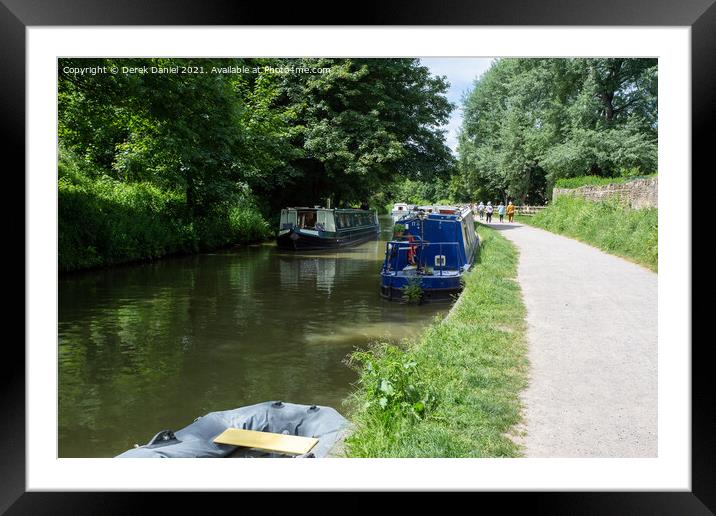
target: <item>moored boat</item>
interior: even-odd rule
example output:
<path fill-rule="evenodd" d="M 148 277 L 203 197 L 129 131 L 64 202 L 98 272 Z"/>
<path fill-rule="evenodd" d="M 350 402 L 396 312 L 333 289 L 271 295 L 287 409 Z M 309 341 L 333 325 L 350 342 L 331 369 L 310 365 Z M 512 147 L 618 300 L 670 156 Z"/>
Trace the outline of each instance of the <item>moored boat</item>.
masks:
<path fill-rule="evenodd" d="M 398 222 L 399 220 L 412 213 L 416 210 L 417 206 L 405 203 L 394 203 L 391 213 L 392 218 L 394 223 Z"/>
<path fill-rule="evenodd" d="M 386 251 L 381 273 L 381 295 L 388 300 L 403 300 L 408 290 L 419 293 L 419 302 L 450 300 L 462 290 L 462 277 L 473 265 L 480 242 L 475 230 L 472 210 L 468 207 L 433 206 L 431 214 L 423 210 L 401 221 L 401 225 L 405 227 L 403 234 L 386 243 Z"/>
<path fill-rule="evenodd" d="M 207 458 L 238 457 L 327 457 L 337 442 L 344 437 L 348 422 L 333 408 L 314 405 L 310 406 L 276 401 L 261 403 L 232 410 L 213 412 L 198 418 L 194 422 L 178 431 L 164 430 L 157 433 L 147 444 L 133 448 L 117 456 L 119 458 Z"/>
<path fill-rule="evenodd" d="M 358 244 L 377 237 L 381 231 L 377 215 L 374 211 L 358 209 L 337 209 L 296 207 L 281 210 L 280 226 L 277 244 L 279 248 L 291 250 L 309 250 L 339 248 Z"/>
<path fill-rule="evenodd" d="M 443 214 L 455 214 L 460 212 L 461 208 L 457 206 L 441 205 L 425 205 L 416 207 L 416 211 L 422 211 L 428 214 L 436 213 Z"/>

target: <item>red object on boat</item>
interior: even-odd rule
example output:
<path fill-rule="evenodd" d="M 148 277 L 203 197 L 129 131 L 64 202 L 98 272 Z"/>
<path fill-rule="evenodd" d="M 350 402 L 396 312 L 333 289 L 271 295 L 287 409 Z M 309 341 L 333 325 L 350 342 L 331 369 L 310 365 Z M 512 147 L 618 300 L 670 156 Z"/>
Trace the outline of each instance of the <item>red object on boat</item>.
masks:
<path fill-rule="evenodd" d="M 407 237 L 409 243 L 409 247 L 407 253 L 407 257 L 408 263 L 415 264 L 415 257 L 417 246 L 414 242 L 414 238 L 413 235 L 408 234 Z"/>

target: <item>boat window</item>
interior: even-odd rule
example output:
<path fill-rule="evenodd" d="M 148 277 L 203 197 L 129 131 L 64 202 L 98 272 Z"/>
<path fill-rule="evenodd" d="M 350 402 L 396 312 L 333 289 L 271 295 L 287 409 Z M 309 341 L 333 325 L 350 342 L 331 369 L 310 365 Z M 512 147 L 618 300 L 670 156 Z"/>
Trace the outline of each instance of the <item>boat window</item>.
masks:
<path fill-rule="evenodd" d="M 326 211 L 328 212 L 323 212 L 325 219 L 325 231 L 335 232 L 336 230 L 336 225 L 333 212 Z"/>
<path fill-rule="evenodd" d="M 298 211 L 298 227 L 302 228 L 311 229 L 315 228 L 316 222 L 316 211 Z"/>
<path fill-rule="evenodd" d="M 321 211 L 317 211 L 317 216 L 316 229 L 321 230 L 325 230 L 326 219 L 325 212 Z"/>
<path fill-rule="evenodd" d="M 325 211 L 318 211 L 317 214 L 317 220 L 316 229 L 327 231 L 335 231 L 335 226 L 332 213 Z"/>
<path fill-rule="evenodd" d="M 282 229 L 289 228 L 297 223 L 297 215 L 295 210 L 287 210 L 285 209 L 281 211 L 280 226 Z"/>

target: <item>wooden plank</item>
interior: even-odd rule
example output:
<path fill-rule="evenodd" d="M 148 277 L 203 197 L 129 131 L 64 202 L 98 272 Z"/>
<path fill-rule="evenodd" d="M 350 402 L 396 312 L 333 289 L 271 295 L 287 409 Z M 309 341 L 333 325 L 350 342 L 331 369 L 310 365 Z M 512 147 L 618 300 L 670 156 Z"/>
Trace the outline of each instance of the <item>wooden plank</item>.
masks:
<path fill-rule="evenodd" d="M 305 437 L 232 428 L 229 428 L 214 439 L 214 443 L 254 448 L 269 451 L 293 454 L 299 455 L 307 453 L 318 443 L 318 439 Z"/>

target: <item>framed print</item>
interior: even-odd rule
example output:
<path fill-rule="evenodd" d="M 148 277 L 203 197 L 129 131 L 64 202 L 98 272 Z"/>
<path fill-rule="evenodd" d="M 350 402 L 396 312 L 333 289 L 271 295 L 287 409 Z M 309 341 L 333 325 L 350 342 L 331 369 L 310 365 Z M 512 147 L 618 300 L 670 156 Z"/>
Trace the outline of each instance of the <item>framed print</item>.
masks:
<path fill-rule="evenodd" d="M 24 163 L 25 221 L 25 354 L 8 362 L 3 380 L 0 507 L 9 513 L 128 511 L 142 504 L 139 495 L 107 491 L 527 491 L 551 512 L 713 512 L 713 391 L 703 339 L 692 339 L 692 319 L 709 304 L 692 302 L 695 265 L 707 255 L 691 252 L 700 224 L 701 199 L 692 197 L 692 163 L 705 156 L 714 106 L 715 7 L 707 0 L 680 5 L 571 2 L 456 4 L 449 9 L 434 3 L 368 5 L 348 21 L 309 8 L 298 14 L 274 13 L 267 7 L 224 2 L 128 4 L 0 0 L 4 148 Z M 247 459 L 283 454 L 318 460 L 272 461 Z M 118 456 L 179 458 L 175 461 L 131 461 Z M 599 228 L 612 223 L 624 226 L 599 238 Z M 575 277 L 591 277 L 571 289 L 559 287 Z"/>

